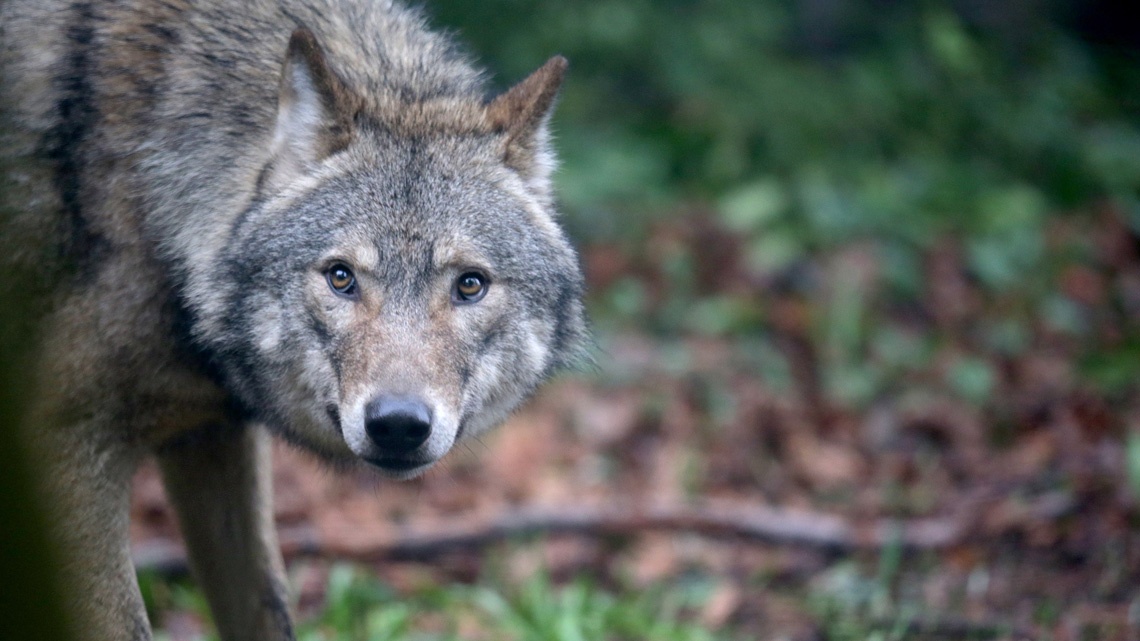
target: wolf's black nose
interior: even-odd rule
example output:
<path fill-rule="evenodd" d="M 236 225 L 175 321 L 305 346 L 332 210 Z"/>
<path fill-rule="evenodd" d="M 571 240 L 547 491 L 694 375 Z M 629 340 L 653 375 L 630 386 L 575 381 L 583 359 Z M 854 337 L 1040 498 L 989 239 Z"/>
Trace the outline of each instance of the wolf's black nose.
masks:
<path fill-rule="evenodd" d="M 366 431 L 372 441 L 388 455 L 409 453 L 417 449 L 428 440 L 431 430 L 432 414 L 430 408 L 423 402 L 415 398 L 383 396 L 374 399 L 365 407 L 365 423 Z"/>

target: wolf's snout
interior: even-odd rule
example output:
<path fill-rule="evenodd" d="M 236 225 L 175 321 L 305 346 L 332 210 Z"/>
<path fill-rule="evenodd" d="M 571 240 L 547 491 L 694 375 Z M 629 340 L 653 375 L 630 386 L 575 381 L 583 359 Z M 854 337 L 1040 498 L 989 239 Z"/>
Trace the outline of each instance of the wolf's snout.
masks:
<path fill-rule="evenodd" d="M 432 413 L 429 407 L 422 401 L 415 398 L 382 396 L 372 400 L 365 408 L 365 429 L 370 439 L 387 455 L 401 455 L 411 453 L 427 441 L 431 433 Z"/>

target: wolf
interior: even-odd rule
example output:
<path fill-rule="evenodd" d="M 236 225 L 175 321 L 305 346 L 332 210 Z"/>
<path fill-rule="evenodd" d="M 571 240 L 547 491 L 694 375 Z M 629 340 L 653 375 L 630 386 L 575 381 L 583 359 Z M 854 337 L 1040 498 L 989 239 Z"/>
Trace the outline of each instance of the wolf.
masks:
<path fill-rule="evenodd" d="M 130 479 L 140 460 L 155 457 L 221 638 L 233 641 L 292 639 L 293 635 L 282 561 L 273 526 L 267 434 L 272 433 L 339 466 L 362 465 L 399 480 L 421 474 L 459 442 L 498 424 L 552 374 L 579 361 L 588 342 L 580 261 L 557 220 L 549 120 L 568 63 L 557 56 L 500 94 L 450 37 L 430 30 L 421 12 L 384 0 L 5 0 L 0 6 L 0 232 L 8 288 L 36 294 L 28 313 L 37 338 L 26 430 L 44 479 L 44 501 L 64 553 L 63 572 L 82 638 L 101 641 L 152 638 L 127 546 Z"/>

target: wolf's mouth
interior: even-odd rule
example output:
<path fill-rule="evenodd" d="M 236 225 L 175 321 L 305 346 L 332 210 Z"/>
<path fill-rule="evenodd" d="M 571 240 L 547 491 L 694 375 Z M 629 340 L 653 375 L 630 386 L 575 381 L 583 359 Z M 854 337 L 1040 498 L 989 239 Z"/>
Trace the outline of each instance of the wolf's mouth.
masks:
<path fill-rule="evenodd" d="M 386 471 L 400 473 L 406 473 L 431 464 L 434 461 L 428 460 L 422 460 L 391 458 L 364 458 L 367 462 Z"/>

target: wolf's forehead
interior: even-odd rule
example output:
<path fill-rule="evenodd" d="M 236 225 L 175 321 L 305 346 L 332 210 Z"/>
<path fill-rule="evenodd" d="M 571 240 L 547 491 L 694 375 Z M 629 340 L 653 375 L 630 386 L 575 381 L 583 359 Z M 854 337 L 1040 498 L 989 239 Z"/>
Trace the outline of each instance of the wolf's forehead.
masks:
<path fill-rule="evenodd" d="M 361 173 L 383 183 L 425 188 L 427 194 L 439 187 L 435 180 L 472 172 L 482 173 L 497 160 L 496 146 L 488 142 L 486 135 L 431 132 L 414 135 L 385 131 L 362 136 L 357 146 L 351 150 L 352 162 Z"/>
<path fill-rule="evenodd" d="M 340 244 L 350 247 L 361 264 L 374 265 L 396 262 L 429 266 L 493 263 L 515 254 L 535 231 L 528 226 L 525 208 L 515 194 L 502 187 L 503 178 L 495 172 L 507 172 L 501 167 L 483 165 L 476 159 L 458 157 L 444 158 L 429 152 L 426 145 L 405 147 L 389 155 L 386 163 L 368 162 L 326 183 L 319 207 L 328 207 L 327 216 L 335 220 Z"/>
<path fill-rule="evenodd" d="M 325 249 L 325 260 L 346 260 L 355 265 L 381 271 L 392 269 L 397 273 L 430 270 L 448 267 L 490 267 L 501 252 L 489 245 L 472 226 L 461 220 L 425 215 L 421 212 L 405 210 L 395 212 L 361 213 L 356 220 L 346 219 Z"/>

